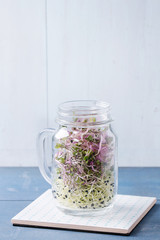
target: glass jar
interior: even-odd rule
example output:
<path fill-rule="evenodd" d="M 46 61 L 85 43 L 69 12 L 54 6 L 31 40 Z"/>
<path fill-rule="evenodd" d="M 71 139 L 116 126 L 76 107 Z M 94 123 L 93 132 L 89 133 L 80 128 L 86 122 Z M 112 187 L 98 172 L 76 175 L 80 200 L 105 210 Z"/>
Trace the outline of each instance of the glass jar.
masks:
<path fill-rule="evenodd" d="M 112 119 L 110 113 L 110 106 L 108 103 L 100 101 L 89 101 L 75 101 L 65 102 L 60 105 L 59 104 L 57 121 L 59 125 L 58 130 L 52 129 L 46 129 L 40 133 L 38 141 L 39 155 L 39 168 L 44 178 L 51 184 L 53 196 L 56 206 L 65 213 L 77 215 L 87 214 L 92 215 L 103 213 L 111 206 L 117 193 L 117 177 L 118 173 L 117 160 L 117 139 L 111 126 Z M 50 168 L 48 165 L 48 159 L 50 162 Z"/>

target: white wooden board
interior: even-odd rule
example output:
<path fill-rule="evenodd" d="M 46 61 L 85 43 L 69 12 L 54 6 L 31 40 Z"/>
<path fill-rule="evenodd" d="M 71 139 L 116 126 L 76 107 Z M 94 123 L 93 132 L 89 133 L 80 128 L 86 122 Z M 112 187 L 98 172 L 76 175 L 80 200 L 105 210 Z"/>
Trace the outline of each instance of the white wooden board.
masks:
<path fill-rule="evenodd" d="M 133 229 L 141 220 L 153 206 L 156 202 L 156 198 L 152 197 L 145 197 L 126 195 L 117 195 L 114 206 L 112 208 L 107 214 L 100 216 L 96 216 L 91 217 L 87 216 L 75 216 L 67 215 L 58 210 L 55 206 L 51 190 L 48 190 L 38 198 L 19 213 L 14 217 L 12 218 L 11 222 L 15 225 L 22 225 L 35 226 L 57 228 L 62 228 L 76 230 L 83 230 L 113 233 L 125 234 L 129 234 Z"/>

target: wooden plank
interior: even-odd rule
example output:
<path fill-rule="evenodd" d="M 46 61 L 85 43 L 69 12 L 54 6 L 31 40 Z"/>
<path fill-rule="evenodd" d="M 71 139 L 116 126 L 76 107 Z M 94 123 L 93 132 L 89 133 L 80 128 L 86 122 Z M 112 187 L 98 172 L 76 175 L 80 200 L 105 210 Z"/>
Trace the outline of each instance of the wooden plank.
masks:
<path fill-rule="evenodd" d="M 19 168 L 15 167 L 13 168 L 0 168 L 0 200 L 33 200 L 35 199 L 46 190 L 51 187 L 50 186 L 43 178 L 40 173 L 38 168 L 31 168 L 25 167 L 27 168 Z"/>
<path fill-rule="evenodd" d="M 119 138 L 119 166 L 160 166 L 159 156 L 160 156 L 159 140 L 160 132 L 159 122 L 160 116 L 159 106 L 160 100 L 160 86 L 159 75 L 160 63 L 159 59 L 160 53 L 159 43 L 160 33 L 160 1 L 128 1 L 124 0 L 120 1 L 95 1 L 90 4 L 90 9 L 88 13 L 88 18 L 90 21 L 88 27 L 88 55 L 90 59 L 89 66 L 89 99 L 102 99 L 112 104 L 112 111 L 115 121 L 115 128 Z"/>
<path fill-rule="evenodd" d="M 38 168 L 25 168 L 0 168 L 0 181 L 1 185 L 0 190 L 0 200 L 33 200 L 37 198 L 41 194 L 51 186 L 44 180 L 39 171 Z M 118 193 L 120 194 L 146 196 L 157 197 L 155 198 L 160 199 L 160 168 L 119 168 L 119 188 Z"/>
<path fill-rule="evenodd" d="M 45 64 L 45 47 L 44 0 L 33 0 L 24 1 L 18 0 L 12 1 L 8 0 L 0 2 L 0 21 L 1 37 L 0 74 L 1 83 L 0 92 L 0 99 L 1 105 L 0 110 L 1 114 L 0 121 L 0 166 L 32 166 L 37 165 L 36 151 L 35 147 L 36 137 L 40 130 L 46 127 L 46 87 Z"/>
<path fill-rule="evenodd" d="M 61 1 L 53 0 L 48 0 L 47 14 L 48 30 L 48 105 L 49 127 L 53 127 L 55 124 L 55 120 L 57 108 L 58 104 L 64 101 L 82 99 L 87 99 L 88 89 L 88 40 L 88 9 L 88 1 L 82 0 L 83 1 L 76 0 L 72 1 L 60 0 Z"/>
<path fill-rule="evenodd" d="M 119 184 L 118 182 L 119 189 L 119 193 L 124 194 L 136 195 L 143 196 L 154 196 L 158 199 L 160 199 L 160 168 L 158 167 L 152 167 L 154 168 L 148 167 L 139 167 L 135 168 L 129 167 L 120 167 L 119 170 Z"/>

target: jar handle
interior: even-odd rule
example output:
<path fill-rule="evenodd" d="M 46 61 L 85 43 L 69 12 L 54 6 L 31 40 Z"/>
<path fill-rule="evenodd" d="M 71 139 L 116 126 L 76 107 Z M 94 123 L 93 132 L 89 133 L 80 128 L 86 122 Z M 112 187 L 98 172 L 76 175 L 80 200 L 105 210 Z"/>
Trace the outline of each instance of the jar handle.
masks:
<path fill-rule="evenodd" d="M 53 149 L 53 143 L 55 132 L 57 130 L 53 129 L 44 129 L 38 136 L 37 143 L 38 157 L 38 161 L 39 169 L 42 175 L 46 181 L 50 184 L 51 184 L 51 171 L 48 165 L 52 163 L 54 154 Z"/>

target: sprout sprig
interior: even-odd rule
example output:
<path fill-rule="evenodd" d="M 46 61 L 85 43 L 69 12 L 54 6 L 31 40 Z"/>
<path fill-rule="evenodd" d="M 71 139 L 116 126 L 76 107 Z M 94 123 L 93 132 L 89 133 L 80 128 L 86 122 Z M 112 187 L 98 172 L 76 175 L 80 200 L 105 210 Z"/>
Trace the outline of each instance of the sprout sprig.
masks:
<path fill-rule="evenodd" d="M 111 163 L 114 155 L 114 142 L 112 137 L 108 133 L 108 127 L 102 128 L 85 128 L 75 127 L 68 131 L 68 137 L 62 138 L 56 143 L 57 152 L 55 155 L 55 160 L 57 164 L 57 176 L 55 190 L 55 198 L 57 198 L 61 204 L 67 207 L 74 208 L 92 208 L 94 209 L 104 207 L 108 205 L 111 202 L 114 195 L 114 178 L 113 167 Z M 89 119 L 84 119 L 83 121 L 87 122 Z M 80 121 L 77 118 L 76 121 Z"/>

